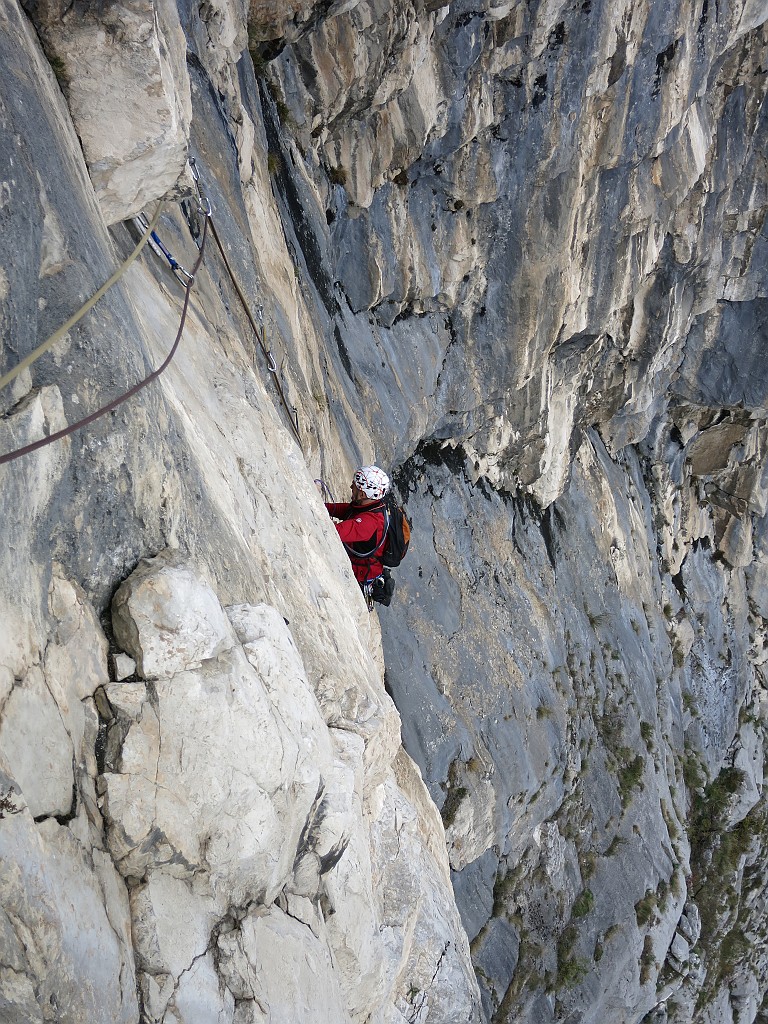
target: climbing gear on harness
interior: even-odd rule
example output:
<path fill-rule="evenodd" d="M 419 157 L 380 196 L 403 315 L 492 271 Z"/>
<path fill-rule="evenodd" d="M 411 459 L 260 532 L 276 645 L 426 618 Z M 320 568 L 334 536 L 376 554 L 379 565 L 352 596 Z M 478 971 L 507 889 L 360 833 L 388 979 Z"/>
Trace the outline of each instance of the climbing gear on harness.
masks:
<path fill-rule="evenodd" d="M 9 383 L 25 369 L 30 366 L 55 345 L 99 300 L 122 276 L 128 268 L 136 259 L 148 241 L 164 207 L 161 201 L 158 208 L 134 250 L 109 279 L 94 294 L 89 300 L 44 342 L 40 345 L 0 379 L 0 390 Z"/>
<path fill-rule="evenodd" d="M 392 577 L 388 568 L 384 568 L 382 576 L 379 577 L 370 584 L 370 595 L 373 602 L 379 603 L 386 607 L 390 605 L 395 589 L 395 581 Z"/>
<path fill-rule="evenodd" d="M 389 514 L 387 508 L 380 506 L 376 506 L 373 508 L 364 508 L 360 509 L 350 505 L 350 509 L 348 518 L 355 515 L 360 511 L 367 512 L 382 512 L 384 516 L 384 529 L 381 537 L 370 551 L 360 551 L 353 545 L 342 541 L 344 547 L 349 555 L 357 561 L 367 561 L 372 562 L 383 550 L 383 546 L 386 542 L 389 526 Z M 375 534 L 372 539 L 375 539 Z"/>
<path fill-rule="evenodd" d="M 358 468 L 353 477 L 354 483 L 368 498 L 376 500 L 384 497 L 388 492 L 390 485 L 389 477 L 378 467 L 374 465 Z"/>
<path fill-rule="evenodd" d="M 185 286 L 191 275 L 173 256 L 163 243 L 156 231 L 151 231 L 148 243 L 150 247 L 157 255 L 166 259 L 172 271 L 181 284 Z M 132 221 L 140 232 L 144 232 L 148 226 L 147 218 L 143 213 L 139 213 Z"/>
<path fill-rule="evenodd" d="M 395 581 L 391 576 L 389 570 L 385 568 L 382 574 L 374 579 L 360 584 L 361 589 L 365 598 L 369 611 L 372 611 L 374 603 L 379 603 L 386 607 L 390 605 L 395 589 Z"/>

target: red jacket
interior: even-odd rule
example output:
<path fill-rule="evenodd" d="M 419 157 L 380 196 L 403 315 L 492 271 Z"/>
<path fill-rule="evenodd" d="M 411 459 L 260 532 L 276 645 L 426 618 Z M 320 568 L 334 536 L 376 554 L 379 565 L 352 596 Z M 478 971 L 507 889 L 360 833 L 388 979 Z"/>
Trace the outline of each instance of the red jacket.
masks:
<path fill-rule="evenodd" d="M 375 504 L 362 507 L 346 503 L 326 503 L 326 507 L 330 515 L 343 521 L 335 524 L 340 537 L 347 549 L 356 579 L 362 584 L 381 576 L 383 571 L 381 556 L 384 549 L 385 529 L 384 502 L 379 502 Z M 356 557 L 355 551 L 365 554 L 374 551 L 374 555 L 367 558 Z"/>

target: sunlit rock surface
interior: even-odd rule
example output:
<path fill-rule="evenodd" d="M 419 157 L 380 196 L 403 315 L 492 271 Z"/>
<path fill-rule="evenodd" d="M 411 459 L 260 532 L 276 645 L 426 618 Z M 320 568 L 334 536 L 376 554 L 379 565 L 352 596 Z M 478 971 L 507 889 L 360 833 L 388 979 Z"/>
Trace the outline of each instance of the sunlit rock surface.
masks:
<path fill-rule="evenodd" d="M 762 1019 L 766 994 L 764 739 L 768 560 L 766 446 L 766 4 L 652 3 L 372 2 L 61 4 L 0 4 L 0 373 L 7 371 L 65 322 L 132 251 L 138 236 L 123 220 L 170 199 L 157 228 L 163 244 L 189 269 L 203 240 L 203 210 L 186 158 L 193 156 L 223 249 L 264 337 L 259 345 L 210 231 L 178 354 L 163 376 L 135 398 L 65 439 L 0 468 L 4 546 L 0 610 L 0 888 L 0 1016 L 11 1021 L 302 1022 L 748 1022 Z M 164 258 L 148 248 L 88 316 L 0 393 L 0 453 L 72 424 L 162 364 L 178 331 L 184 291 Z M 319 476 L 344 499 L 353 465 L 374 460 L 388 468 L 413 520 L 413 540 L 391 608 L 369 614 L 312 481 Z"/>

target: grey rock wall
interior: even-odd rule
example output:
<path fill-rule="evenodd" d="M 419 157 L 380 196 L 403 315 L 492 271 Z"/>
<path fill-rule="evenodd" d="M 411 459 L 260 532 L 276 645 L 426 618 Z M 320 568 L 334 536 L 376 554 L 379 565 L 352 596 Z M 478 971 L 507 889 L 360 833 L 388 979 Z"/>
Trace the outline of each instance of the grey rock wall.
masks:
<path fill-rule="evenodd" d="M 0 843 L 3 853 L 0 1007 L 8 1020 L 277 1021 L 596 1021 L 752 1022 L 765 1012 L 764 746 L 766 610 L 765 5 L 464 2 L 71 4 L 6 2 L 0 11 L 0 304 L 2 373 L 64 322 L 132 250 L 136 231 L 121 220 L 167 197 L 159 234 L 181 262 L 191 267 L 203 235 L 185 159 L 195 157 L 225 249 L 260 324 L 301 436 L 302 453 L 220 257 L 209 242 L 178 357 L 159 382 L 103 420 L 0 471 L 5 547 L 0 602 Z M 179 323 L 181 286 L 149 249 L 85 319 L 0 395 L 0 452 L 71 423 L 163 361 Z M 343 497 L 353 465 L 375 459 L 390 468 L 415 524 L 392 608 L 368 615 L 311 481 L 321 475 Z"/>

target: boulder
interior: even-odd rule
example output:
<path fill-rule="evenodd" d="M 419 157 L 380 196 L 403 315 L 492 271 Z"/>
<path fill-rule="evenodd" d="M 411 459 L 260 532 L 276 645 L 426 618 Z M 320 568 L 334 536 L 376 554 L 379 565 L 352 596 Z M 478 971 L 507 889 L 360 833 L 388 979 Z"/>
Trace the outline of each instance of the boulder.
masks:
<path fill-rule="evenodd" d="M 198 666 L 234 644 L 234 635 L 226 615 L 211 588 L 187 567 L 173 565 L 170 557 L 158 556 L 142 561 L 138 569 L 118 588 L 112 603 L 113 626 L 116 639 L 135 661 L 139 675 L 144 679 L 169 678 L 179 672 Z"/>

